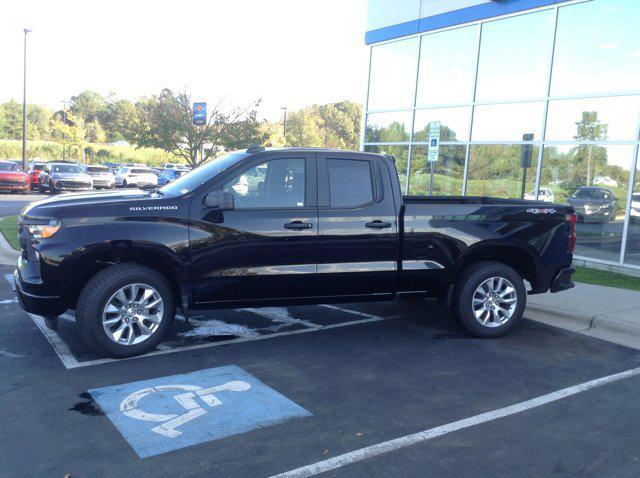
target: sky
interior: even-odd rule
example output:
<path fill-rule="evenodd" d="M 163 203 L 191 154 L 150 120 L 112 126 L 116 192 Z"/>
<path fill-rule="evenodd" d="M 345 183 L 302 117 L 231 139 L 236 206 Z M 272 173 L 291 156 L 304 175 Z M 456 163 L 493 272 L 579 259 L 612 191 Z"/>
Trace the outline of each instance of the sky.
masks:
<path fill-rule="evenodd" d="M 212 105 L 223 99 L 225 107 L 242 106 L 261 97 L 260 117 L 278 121 L 283 105 L 293 110 L 313 104 L 347 100 L 363 102 L 366 88 L 367 49 L 364 43 L 366 0 L 128 0 L 55 0 L 22 0 L 3 4 L 0 19 L 0 102 L 22 99 L 23 28 L 32 29 L 28 36 L 27 88 L 28 102 L 60 109 L 64 101 L 86 89 L 130 100 L 159 93 L 164 87 L 191 92 L 193 101 L 206 101 Z"/>

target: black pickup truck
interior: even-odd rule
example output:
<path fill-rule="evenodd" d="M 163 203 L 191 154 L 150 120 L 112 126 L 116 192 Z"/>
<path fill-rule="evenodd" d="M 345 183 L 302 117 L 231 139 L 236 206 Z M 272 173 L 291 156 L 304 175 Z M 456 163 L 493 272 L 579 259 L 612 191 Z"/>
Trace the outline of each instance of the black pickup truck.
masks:
<path fill-rule="evenodd" d="M 476 337 L 495 337 L 505 334 L 521 319 L 528 293 L 556 292 L 572 287 L 572 256 L 576 218 L 571 207 L 538 202 L 477 197 L 403 197 L 393 159 L 387 155 L 320 149 L 254 147 L 219 157 L 159 189 L 70 194 L 33 203 L 22 211 L 19 221 L 19 237 L 22 251 L 14 276 L 18 298 L 25 311 L 44 316 L 53 328 L 60 313 L 75 308 L 77 329 L 85 341 L 100 353 L 121 357 L 139 354 L 154 348 L 171 327 L 177 307 L 187 315 L 190 309 L 384 300 L 405 296 L 430 296 L 445 299 L 457 319 Z"/>

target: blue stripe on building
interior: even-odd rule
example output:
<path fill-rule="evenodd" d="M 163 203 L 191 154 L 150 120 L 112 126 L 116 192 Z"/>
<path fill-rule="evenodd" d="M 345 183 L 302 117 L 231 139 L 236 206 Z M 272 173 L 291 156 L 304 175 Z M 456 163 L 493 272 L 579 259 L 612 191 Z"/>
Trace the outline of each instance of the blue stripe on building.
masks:
<path fill-rule="evenodd" d="M 570 0 L 502 0 L 485 3 L 415 20 L 370 31 L 365 33 L 365 44 L 371 44 L 404 36 L 443 28 L 521 11 L 565 2 Z"/>

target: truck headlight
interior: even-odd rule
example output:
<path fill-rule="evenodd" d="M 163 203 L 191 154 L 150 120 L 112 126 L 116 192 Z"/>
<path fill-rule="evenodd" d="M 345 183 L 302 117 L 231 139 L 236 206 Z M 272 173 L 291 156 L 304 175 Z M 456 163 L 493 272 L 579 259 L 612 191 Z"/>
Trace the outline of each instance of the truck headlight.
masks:
<path fill-rule="evenodd" d="M 52 237 L 56 232 L 60 229 L 61 225 L 60 221 L 54 220 L 52 219 L 49 224 L 31 224 L 27 226 L 29 232 L 33 238 L 38 239 L 44 239 Z"/>

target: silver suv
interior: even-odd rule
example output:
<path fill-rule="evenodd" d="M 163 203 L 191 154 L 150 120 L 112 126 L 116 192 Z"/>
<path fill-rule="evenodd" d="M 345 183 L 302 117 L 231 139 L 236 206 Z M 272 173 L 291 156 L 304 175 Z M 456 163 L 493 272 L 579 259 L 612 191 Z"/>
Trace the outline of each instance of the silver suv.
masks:
<path fill-rule="evenodd" d="M 93 182 L 92 177 L 85 172 L 81 165 L 70 163 L 49 163 L 40 175 L 39 188 L 40 193 L 48 192 L 52 194 L 63 191 L 85 191 L 92 190 L 93 186 Z"/>

